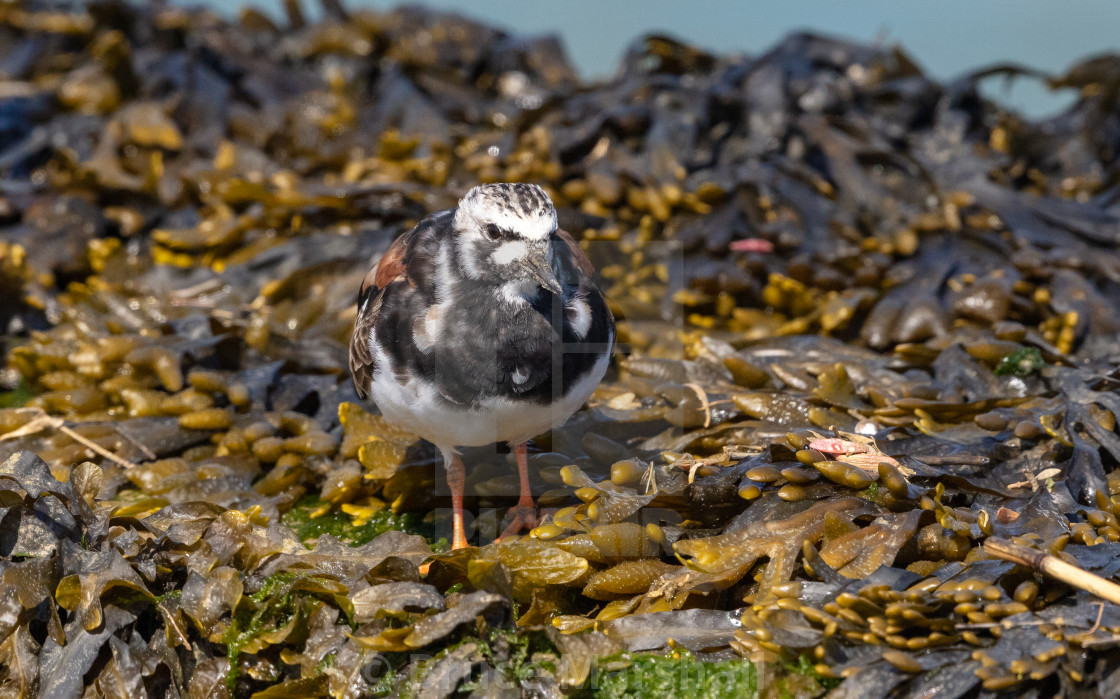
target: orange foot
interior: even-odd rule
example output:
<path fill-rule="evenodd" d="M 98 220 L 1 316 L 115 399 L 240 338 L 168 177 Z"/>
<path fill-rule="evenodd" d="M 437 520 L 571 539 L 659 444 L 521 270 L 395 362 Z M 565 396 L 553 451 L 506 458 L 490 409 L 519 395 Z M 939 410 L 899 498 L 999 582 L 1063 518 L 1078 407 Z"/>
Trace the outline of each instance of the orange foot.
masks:
<path fill-rule="evenodd" d="M 509 519 L 511 521 L 496 541 L 500 541 L 510 536 L 518 534 L 523 531 L 534 528 L 539 525 L 539 518 L 537 510 L 534 506 L 529 506 L 519 505 L 510 509 L 503 520 Z"/>

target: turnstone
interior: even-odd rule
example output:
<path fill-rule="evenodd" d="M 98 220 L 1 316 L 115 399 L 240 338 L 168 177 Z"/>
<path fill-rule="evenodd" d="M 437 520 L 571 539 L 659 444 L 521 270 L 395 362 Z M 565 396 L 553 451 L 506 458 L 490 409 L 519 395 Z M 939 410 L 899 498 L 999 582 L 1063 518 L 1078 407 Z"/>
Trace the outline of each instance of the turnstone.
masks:
<path fill-rule="evenodd" d="M 569 234 L 557 227 L 557 213 L 548 195 L 537 185 L 504 183 L 474 186 L 454 208 L 432 214 L 396 240 L 365 277 L 359 293 L 358 314 L 350 346 L 349 365 L 360 397 L 371 396 L 385 418 L 431 441 L 441 451 L 452 496 L 453 548 L 467 547 L 463 522 L 464 467 L 456 448 L 508 441 L 517 456 L 521 495 L 503 537 L 536 524 L 536 512 L 529 484 L 525 441 L 565 422 L 588 398 L 607 370 L 615 334 L 612 315 L 593 281 L 593 266 Z"/>

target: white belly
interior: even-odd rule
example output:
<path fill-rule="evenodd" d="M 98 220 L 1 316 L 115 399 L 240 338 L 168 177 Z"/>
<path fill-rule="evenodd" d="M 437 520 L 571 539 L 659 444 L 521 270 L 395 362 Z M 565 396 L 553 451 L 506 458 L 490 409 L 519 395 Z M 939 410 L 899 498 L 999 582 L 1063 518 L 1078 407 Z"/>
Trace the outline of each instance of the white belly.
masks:
<path fill-rule="evenodd" d="M 454 406 L 439 396 L 435 386 L 415 377 L 406 384 L 399 383 L 390 371 L 378 370 L 372 378 L 370 396 L 386 418 L 430 441 L 446 453 L 460 446 L 480 446 L 496 442 L 520 443 L 562 424 L 584 404 L 604 375 L 609 364 L 610 354 L 606 353 L 599 357 L 590 372 L 580 380 L 562 400 L 547 404 L 498 398 L 490 399 L 474 410 Z M 388 357 L 382 352 L 377 351 L 377 367 L 390 367 Z"/>

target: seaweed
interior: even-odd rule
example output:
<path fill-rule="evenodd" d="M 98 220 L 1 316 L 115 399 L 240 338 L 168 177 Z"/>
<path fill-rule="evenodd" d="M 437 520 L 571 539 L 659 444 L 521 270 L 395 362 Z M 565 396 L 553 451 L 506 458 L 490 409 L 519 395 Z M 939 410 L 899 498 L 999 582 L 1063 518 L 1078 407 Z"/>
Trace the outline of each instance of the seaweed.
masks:
<path fill-rule="evenodd" d="M 0 11 L 0 279 L 5 364 L 0 379 L 0 692 L 31 695 L 366 696 L 405 680 L 418 696 L 498 692 L 550 695 L 603 692 L 720 691 L 777 695 L 1020 691 L 1114 693 L 1118 606 L 990 554 L 1000 539 L 1077 565 L 1082 574 L 1115 578 L 1120 529 L 1119 218 L 1116 205 L 1119 67 L 1115 57 L 1091 58 L 1046 82 L 1082 90 L 1065 114 L 1033 123 L 983 98 L 979 80 L 1023 71 L 1006 65 L 939 83 L 902 50 L 796 33 L 760 55 L 716 55 L 663 35 L 642 38 L 626 51 L 613 78 L 582 83 L 554 37 L 522 38 L 462 17 L 422 9 L 350 10 L 330 1 L 314 22 L 292 1 L 279 21 L 247 8 L 236 20 L 162 4 L 55 5 L 33 0 Z M 594 263 L 618 324 L 620 353 L 584 411 L 532 444 L 529 469 L 544 518 L 527 536 L 492 542 L 517 490 L 512 457 L 499 446 L 465 450 L 470 549 L 447 551 L 449 503 L 433 448 L 358 401 L 345 367 L 360 280 L 393 239 L 479 182 L 535 181 L 557 204 L 559 220 Z"/>

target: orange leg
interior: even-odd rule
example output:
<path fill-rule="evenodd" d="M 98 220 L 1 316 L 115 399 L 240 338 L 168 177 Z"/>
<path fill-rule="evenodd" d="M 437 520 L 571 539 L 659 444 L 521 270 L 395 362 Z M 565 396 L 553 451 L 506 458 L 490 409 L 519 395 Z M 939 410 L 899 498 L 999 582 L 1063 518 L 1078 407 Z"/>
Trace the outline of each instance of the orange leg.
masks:
<path fill-rule="evenodd" d="M 465 548 L 469 546 L 465 536 L 464 528 L 463 497 L 465 482 L 465 468 L 458 454 L 452 455 L 449 460 L 445 453 L 445 466 L 447 474 L 447 482 L 451 491 L 452 501 L 453 536 L 452 549 Z"/>
<path fill-rule="evenodd" d="M 511 509 L 507 516 L 512 516 L 512 520 L 502 533 L 499 540 L 518 533 L 523 530 L 535 527 L 538 523 L 536 508 L 531 492 L 528 469 L 526 443 L 521 443 L 513 446 L 518 466 L 520 485 L 520 495 L 516 507 Z"/>

